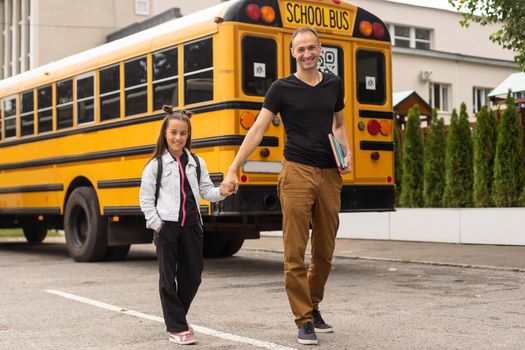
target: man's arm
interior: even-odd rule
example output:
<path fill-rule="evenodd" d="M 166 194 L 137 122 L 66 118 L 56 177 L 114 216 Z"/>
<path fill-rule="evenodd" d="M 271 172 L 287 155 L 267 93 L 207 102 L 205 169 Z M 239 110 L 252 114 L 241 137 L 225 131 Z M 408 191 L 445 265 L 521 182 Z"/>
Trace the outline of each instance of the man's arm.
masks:
<path fill-rule="evenodd" d="M 275 116 L 275 114 L 266 108 L 262 108 L 253 126 L 249 130 L 244 139 L 234 160 L 230 166 L 223 182 L 223 184 L 227 184 L 230 188 L 231 192 L 236 193 L 239 185 L 237 175 L 236 173 L 241 165 L 249 156 L 261 142 L 263 137 L 264 133 Z"/>
<path fill-rule="evenodd" d="M 332 131 L 337 140 L 341 145 L 345 154 L 344 163 L 347 169 L 343 170 L 339 169 L 342 174 L 346 174 L 352 172 L 352 153 L 350 148 L 348 135 L 345 123 L 344 110 L 342 110 L 334 113 L 334 117 Z"/>

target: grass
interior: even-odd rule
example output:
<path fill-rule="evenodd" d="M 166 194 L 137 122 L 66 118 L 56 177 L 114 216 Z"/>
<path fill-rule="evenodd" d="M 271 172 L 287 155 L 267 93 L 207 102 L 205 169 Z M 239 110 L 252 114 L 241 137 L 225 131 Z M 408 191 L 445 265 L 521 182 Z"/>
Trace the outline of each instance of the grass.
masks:
<path fill-rule="evenodd" d="M 21 228 L 13 228 L 11 229 L 0 229 L 0 238 L 19 237 L 24 237 L 23 232 Z M 48 230 L 47 238 L 48 237 L 56 237 L 61 236 L 57 230 Z"/>

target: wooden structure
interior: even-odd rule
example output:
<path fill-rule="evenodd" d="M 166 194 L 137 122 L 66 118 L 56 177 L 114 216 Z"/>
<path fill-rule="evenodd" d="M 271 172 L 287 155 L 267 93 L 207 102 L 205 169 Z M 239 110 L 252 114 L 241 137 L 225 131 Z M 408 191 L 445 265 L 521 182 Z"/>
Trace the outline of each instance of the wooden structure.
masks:
<path fill-rule="evenodd" d="M 426 123 L 425 127 L 429 127 L 432 120 L 432 109 L 430 105 L 418 94 L 413 90 L 406 90 L 408 91 L 397 92 L 393 94 L 393 106 L 394 112 L 396 116 L 396 124 L 400 129 L 404 129 L 408 112 L 414 105 L 418 105 L 421 117 L 422 122 Z"/>

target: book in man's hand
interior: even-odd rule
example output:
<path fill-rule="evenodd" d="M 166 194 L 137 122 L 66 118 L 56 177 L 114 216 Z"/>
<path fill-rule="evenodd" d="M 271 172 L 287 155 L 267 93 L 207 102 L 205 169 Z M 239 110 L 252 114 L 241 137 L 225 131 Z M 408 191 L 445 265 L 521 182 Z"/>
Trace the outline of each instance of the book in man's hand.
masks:
<path fill-rule="evenodd" d="M 336 139 L 332 133 L 329 133 L 328 136 L 330 145 L 332 149 L 333 154 L 336 164 L 341 170 L 345 170 L 347 168 L 344 162 L 344 153 L 340 144 Z"/>

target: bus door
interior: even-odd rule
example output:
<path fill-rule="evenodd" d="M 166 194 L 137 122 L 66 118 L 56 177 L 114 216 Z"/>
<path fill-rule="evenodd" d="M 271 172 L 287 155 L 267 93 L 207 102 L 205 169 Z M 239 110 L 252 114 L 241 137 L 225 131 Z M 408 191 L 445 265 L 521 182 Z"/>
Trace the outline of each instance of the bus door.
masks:
<path fill-rule="evenodd" d="M 352 52 L 350 43 L 343 41 L 331 39 L 321 36 L 320 38 L 322 49 L 318 65 L 318 69 L 323 72 L 337 75 L 343 79 L 345 92 L 345 119 L 350 145 L 352 148 L 353 130 L 353 107 L 352 109 L 354 91 L 351 83 L 353 80 L 353 61 L 350 53 Z M 296 72 L 296 61 L 291 54 L 291 34 L 284 35 L 283 51 L 284 55 L 283 59 L 284 63 L 284 77 Z M 344 182 L 351 182 L 354 178 L 354 172 L 344 176 Z"/>
<path fill-rule="evenodd" d="M 353 51 L 355 82 L 356 89 L 355 94 L 356 99 L 354 109 L 355 120 L 354 125 L 354 138 L 356 182 L 380 185 L 392 185 L 393 179 L 393 123 L 392 102 L 390 52 L 388 48 L 356 45 Z"/>

